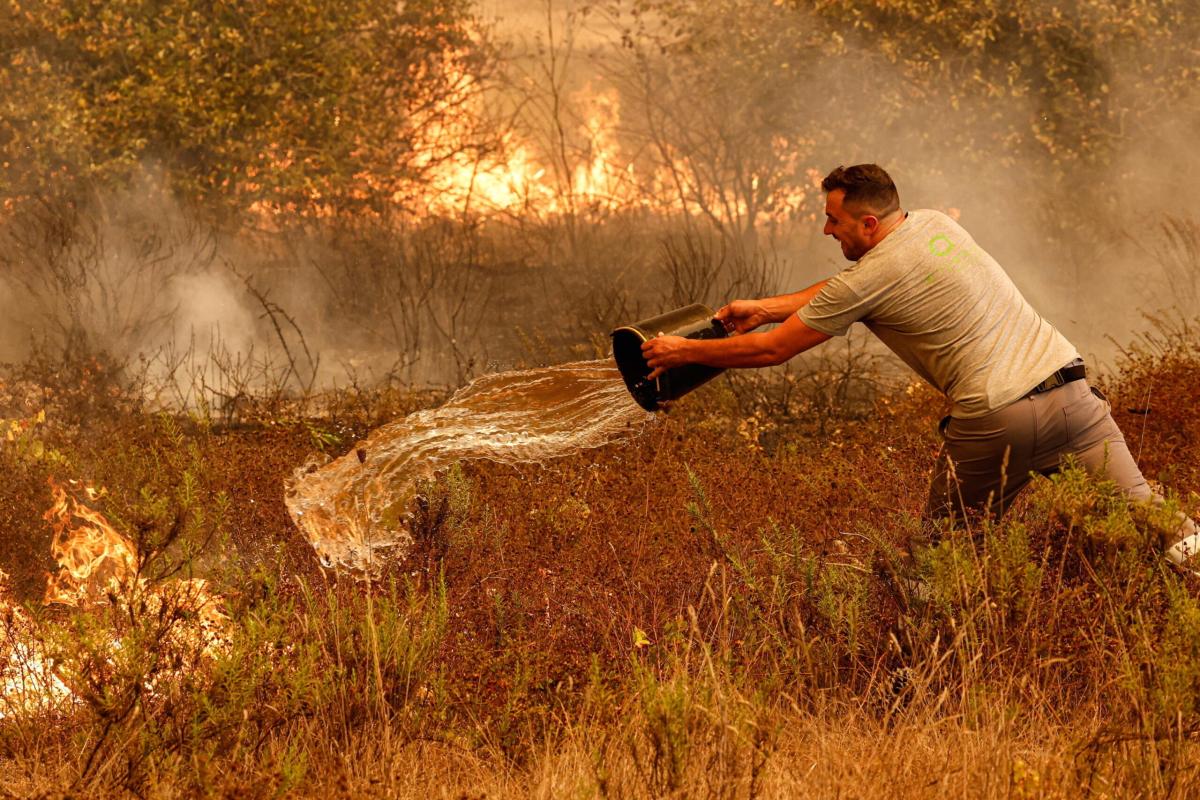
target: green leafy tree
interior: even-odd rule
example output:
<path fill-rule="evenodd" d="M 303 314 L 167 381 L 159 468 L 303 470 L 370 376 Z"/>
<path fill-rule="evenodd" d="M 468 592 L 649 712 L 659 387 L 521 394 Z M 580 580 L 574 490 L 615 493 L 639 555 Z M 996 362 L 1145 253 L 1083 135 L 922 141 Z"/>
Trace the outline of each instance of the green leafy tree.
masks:
<path fill-rule="evenodd" d="M 465 0 L 263 0 L 6 0 L 0 19 L 0 194 L 9 199 L 45 190 L 49 184 L 121 181 L 146 162 L 163 166 L 174 188 L 184 197 L 242 210 L 260 201 L 277 207 L 337 211 L 404 200 L 410 182 L 455 148 L 474 144 L 463 132 L 465 110 L 490 57 Z"/>
<path fill-rule="evenodd" d="M 671 188 L 719 229 L 753 242 L 763 220 L 786 214 L 821 215 L 815 181 L 833 165 L 859 158 L 925 174 L 970 174 L 974 193 L 982 199 L 1011 193 L 1013 185 L 1028 185 L 1030 203 L 1069 204 L 1080 212 L 1115 221 L 1121 210 L 1111 186 L 1114 165 L 1129 146 L 1151 141 L 1164 124 L 1187 110 L 1180 105 L 1200 77 L 1200 19 L 1193 0 L 1063 0 L 985 0 L 969 3 L 929 0 L 722 0 L 701 4 L 670 0 L 613 0 L 601 6 L 618 24 L 621 57 L 614 59 L 629 127 L 669 171 Z M 1071 217 L 1054 214 L 1045 229 L 1046 243 L 1074 243 Z"/>

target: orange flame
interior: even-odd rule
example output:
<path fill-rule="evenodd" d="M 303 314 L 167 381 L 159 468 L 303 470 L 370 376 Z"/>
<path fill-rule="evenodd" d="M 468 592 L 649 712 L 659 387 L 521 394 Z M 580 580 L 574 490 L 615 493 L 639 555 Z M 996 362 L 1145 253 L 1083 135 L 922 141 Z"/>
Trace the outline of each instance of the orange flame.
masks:
<path fill-rule="evenodd" d="M 421 216 L 520 216 L 538 219 L 639 210 L 665 216 L 677 214 L 710 217 L 731 226 L 775 224 L 802 216 L 813 220 L 812 199 L 819 191 L 794 177 L 812 143 L 801 139 L 773 138 L 765 174 L 723 175 L 728 167 L 691 157 L 663 141 L 650 148 L 623 137 L 621 93 L 615 88 L 596 89 L 589 85 L 564 97 L 565 107 L 554 120 L 514 122 L 488 107 L 487 93 L 459 65 L 451 53 L 445 63 L 453 89 L 413 117 L 412 179 L 399 178 L 408 168 L 386 175 L 364 171 L 353 175 L 357 187 L 350 194 L 361 199 L 390 192 L 393 202 Z M 263 171 L 287 172 L 297 163 L 293 153 L 272 149 L 261 154 Z M 268 225 L 275 214 L 300 211 L 294 204 L 279 205 L 260 199 L 250 207 Z M 315 187 L 307 195 L 306 214 L 321 217 L 336 213 Z M 508 125 L 492 145 L 480 149 L 478 126 Z M 247 191 L 258 190 L 257 169 L 250 169 L 240 187 Z"/>
<path fill-rule="evenodd" d="M 204 579 L 181 579 L 152 582 L 143 577 L 135 543 L 117 531 L 104 515 L 71 496 L 63 485 L 49 479 L 53 502 L 43 516 L 54 531 L 50 549 L 60 568 L 56 575 L 48 575 L 44 601 L 85 608 L 108 603 L 110 608 L 137 610 L 137 614 L 120 613 L 107 618 L 111 626 L 110 652 L 114 654 L 125 646 L 125 630 L 144 621 L 154 626 L 156 644 L 171 652 L 170 669 L 146 676 L 146 688 L 152 691 L 161 676 L 190 670 L 211 659 L 227 646 L 228 619 L 221 606 L 221 597 L 212 592 Z M 8 576 L 0 570 L 0 719 L 59 711 L 79 701 L 70 676 L 47 639 L 47 630 L 11 597 Z M 28 420 L 0 420 L 0 445 L 26 446 L 30 429 L 46 420 L 42 411 Z M 93 501 L 105 492 L 70 480 L 73 492 Z M 29 452 L 40 458 L 43 450 L 30 448 Z"/>
<path fill-rule="evenodd" d="M 638 174 L 632 161 L 623 156 L 617 138 L 621 99 L 615 90 L 593 92 L 589 86 L 572 99 L 584 112 L 582 122 L 569 131 L 576 144 L 550 158 L 509 130 L 501 143 L 502 160 L 485 161 L 465 148 L 446 147 L 445 143 L 466 140 L 466 129 L 457 130 L 453 121 L 434 124 L 424 137 L 450 152 L 430 164 L 425 176 L 426 207 L 435 213 L 456 214 L 470 211 L 524 213 L 553 216 L 584 211 L 612 211 L 640 206 L 654 206 L 665 210 L 673 204 L 670 197 L 654 188 L 652 176 Z M 425 151 L 436 152 L 431 145 Z"/>
<path fill-rule="evenodd" d="M 129 602 L 135 595 L 149 609 L 161 608 L 164 603 L 170 603 L 186 613 L 194 623 L 190 631 L 172 634 L 201 643 L 206 654 L 211 655 L 221 639 L 227 618 L 220 608 L 220 598 L 211 592 L 206 581 L 200 578 L 178 579 L 151 586 L 140 574 L 140 564 L 134 544 L 114 528 L 103 515 L 69 496 L 63 487 L 50 479 L 54 502 L 44 516 L 55 530 L 51 551 L 61 567 L 57 576 L 48 576 L 45 602 L 85 606 L 107 598 L 111 602 Z M 101 494 L 90 487 L 83 490 L 92 499 Z M 82 523 L 72 527 L 72 519 L 78 519 Z"/>
<path fill-rule="evenodd" d="M 227 617 L 220 607 L 220 597 L 212 593 L 203 579 L 181 579 L 152 584 L 139 574 L 140 562 L 134 545 L 97 512 L 67 494 L 66 488 L 49 480 L 54 502 L 43 516 L 53 527 L 52 553 L 60 565 L 59 574 L 49 576 L 44 602 L 86 607 L 104 601 L 123 607 L 138 608 L 145 619 L 169 622 L 159 630 L 159 644 L 176 653 L 176 671 L 190 669 L 217 654 L 226 644 Z M 8 597 L 7 576 L 0 571 L 0 719 L 17 714 L 24 715 L 57 708 L 77 698 L 62 676 L 34 621 Z M 111 646 L 114 652 L 122 647 L 122 633 L 114 628 Z M 148 676 L 147 688 L 152 690 L 159 676 Z M 87 496 L 93 500 L 99 493 L 84 487 Z M 164 608 L 176 612 L 164 615 Z"/>
<path fill-rule="evenodd" d="M 50 479 L 54 502 L 44 515 L 54 529 L 52 552 L 60 567 L 59 574 L 49 577 L 44 602 L 86 606 L 107 598 L 111 602 L 128 602 L 135 594 L 151 610 L 169 602 L 187 613 L 194 621 L 195 630 L 181 635 L 201 642 L 206 653 L 211 654 L 221 636 L 227 618 L 219 607 L 219 598 L 209 591 L 207 582 L 201 578 L 179 579 L 150 587 L 140 573 L 140 564 L 134 544 L 114 528 L 103 515 L 69 496 L 62 486 Z M 84 492 L 93 500 L 99 493 L 86 486 Z M 73 518 L 81 523 L 72 527 Z"/>
<path fill-rule="evenodd" d="M 108 595 L 125 595 L 137 582 L 139 565 L 135 547 L 130 541 L 115 530 L 103 515 L 83 505 L 68 495 L 63 487 L 50 478 L 54 503 L 44 516 L 53 528 L 52 554 L 60 566 L 59 574 L 48 577 L 45 602 L 80 606 L 99 600 Z M 82 523 L 72 527 L 72 519 L 78 519 Z"/>

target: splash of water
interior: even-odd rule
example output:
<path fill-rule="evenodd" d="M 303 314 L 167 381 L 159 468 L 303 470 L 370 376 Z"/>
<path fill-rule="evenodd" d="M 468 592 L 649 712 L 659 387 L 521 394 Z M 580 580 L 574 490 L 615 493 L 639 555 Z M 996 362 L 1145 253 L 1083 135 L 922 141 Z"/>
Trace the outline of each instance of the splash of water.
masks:
<path fill-rule="evenodd" d="M 615 366 L 608 359 L 485 375 L 459 391 L 440 407 L 415 413 L 382 426 L 344 456 L 321 466 L 311 462 L 300 468 L 285 487 L 285 500 L 292 518 L 303 531 L 324 564 L 371 572 L 383 562 L 385 556 L 402 557 L 411 545 L 412 506 L 420 483 L 459 461 L 486 459 L 504 463 L 539 462 L 635 435 L 652 416 L 637 406 L 629 395 Z"/>

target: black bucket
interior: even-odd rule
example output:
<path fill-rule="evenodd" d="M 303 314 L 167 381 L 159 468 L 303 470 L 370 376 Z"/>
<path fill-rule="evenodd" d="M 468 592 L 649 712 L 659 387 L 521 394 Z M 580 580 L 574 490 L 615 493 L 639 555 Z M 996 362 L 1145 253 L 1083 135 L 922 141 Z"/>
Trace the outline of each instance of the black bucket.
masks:
<path fill-rule="evenodd" d="M 651 369 L 646 363 L 641 350 L 642 343 L 661 333 L 693 339 L 708 339 L 725 338 L 726 332 L 722 323 L 713 319 L 713 311 L 702 304 L 694 304 L 616 329 L 612 333 L 614 359 L 631 394 L 639 405 L 649 411 L 657 410 L 661 403 L 676 399 L 705 383 L 725 370 L 721 368 L 691 364 L 667 370 L 656 379 L 648 380 Z"/>

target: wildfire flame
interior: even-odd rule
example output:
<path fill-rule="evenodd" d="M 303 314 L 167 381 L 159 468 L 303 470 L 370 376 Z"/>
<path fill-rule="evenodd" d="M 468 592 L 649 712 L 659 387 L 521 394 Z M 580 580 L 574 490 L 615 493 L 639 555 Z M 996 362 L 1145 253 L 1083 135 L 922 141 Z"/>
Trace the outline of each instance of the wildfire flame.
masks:
<path fill-rule="evenodd" d="M 679 214 L 720 219 L 722 225 L 768 225 L 794 218 L 816 219 L 810 204 L 819 191 L 820 176 L 801 175 L 802 158 L 812 147 L 807 140 L 776 137 L 770 142 L 769 170 L 776 179 L 769 190 L 760 193 L 761 176 L 754 174 L 720 177 L 725 167 L 715 162 L 700 161 L 661 141 L 653 148 L 623 140 L 621 93 L 614 88 L 597 90 L 590 85 L 571 95 L 569 105 L 579 111 L 577 122 L 566 121 L 557 143 L 547 148 L 511 129 L 503 138 L 497 155 L 487 160 L 465 148 L 445 144 L 470 140 L 465 128 L 458 131 L 453 120 L 430 125 L 428 151 L 441 153 L 423 175 L 423 185 L 412 190 L 423 199 L 421 206 L 434 214 L 501 213 L 547 218 L 569 214 L 618 212 L 637 209 L 664 216 Z M 464 115 L 468 118 L 487 116 L 485 109 Z M 469 109 L 478 98 L 469 98 L 460 105 Z"/>
<path fill-rule="evenodd" d="M 49 575 L 44 602 L 64 604 L 83 609 L 111 606 L 135 608 L 149 620 L 167 621 L 161 624 L 159 645 L 179 654 L 178 669 L 186 669 L 218 653 L 225 645 L 227 618 L 220 607 L 220 597 L 212 593 L 203 579 L 182 579 L 152 583 L 143 576 L 136 547 L 101 514 L 70 495 L 65 487 L 50 479 L 53 503 L 44 516 L 53 529 L 52 553 L 59 565 L 58 575 Z M 28 615 L 9 596 L 6 575 L 0 571 L 0 718 L 19 712 L 27 714 L 42 709 L 57 708 L 75 697 Z M 122 647 L 121 632 L 114 630 L 110 649 L 114 652 Z M 92 500 L 100 494 L 85 486 L 84 493 Z M 146 689 L 154 689 L 152 679 Z"/>
<path fill-rule="evenodd" d="M 62 486 L 51 480 L 50 485 L 54 501 L 44 516 L 54 530 L 51 551 L 60 568 L 58 575 L 48 577 L 45 602 L 79 606 L 100 600 L 107 595 L 122 595 L 138 578 L 138 559 L 134 545 L 114 529 L 102 515 L 70 497 Z M 82 523 L 72 527 L 72 519 L 79 519 Z"/>
<path fill-rule="evenodd" d="M 196 621 L 196 630 L 182 635 L 196 639 L 210 656 L 218 643 L 227 618 L 219 608 L 219 598 L 210 592 L 206 580 L 197 578 L 179 579 L 151 585 L 140 573 L 140 562 L 134 545 L 108 522 L 103 515 L 69 496 L 63 487 L 51 479 L 49 483 L 55 500 L 44 516 L 54 530 L 52 552 L 61 567 L 57 576 L 48 576 L 45 602 L 85 607 L 106 599 L 118 604 L 136 599 L 152 610 L 169 601 Z M 84 490 L 93 498 L 98 494 L 89 487 Z M 72 519 L 78 519 L 82 523 L 72 527 Z"/>
<path fill-rule="evenodd" d="M 561 119 L 519 123 L 487 107 L 486 95 L 470 77 L 459 73 L 448 82 L 456 88 L 423 111 L 414 127 L 412 181 L 365 172 L 354 174 L 358 188 L 351 193 L 363 199 L 389 189 L 393 202 L 420 216 L 502 216 L 538 219 L 638 210 L 664 216 L 678 214 L 710 218 L 731 226 L 774 224 L 799 216 L 815 220 L 810 202 L 819 189 L 820 178 L 773 185 L 767 192 L 758 191 L 762 177 L 753 173 L 721 176 L 726 167 L 716 163 L 699 163 L 662 141 L 652 147 L 623 138 L 622 99 L 618 89 L 587 86 L 566 96 Z M 770 144 L 772 172 L 797 176 L 811 142 L 777 137 Z M 292 153 L 271 151 L 260 155 L 265 170 L 285 172 L 296 164 Z M 261 199 L 250 207 L 267 225 L 276 213 L 297 210 L 293 203 L 283 207 Z M 480 150 L 477 124 L 489 120 L 485 126 L 510 125 L 494 142 Z M 324 217 L 335 212 L 315 188 L 307 195 L 309 213 Z M 255 174 L 248 172 L 241 189 L 258 189 Z M 443 68 L 451 72 L 462 69 L 450 57 Z M 535 129 L 556 129 L 551 142 Z"/>
<path fill-rule="evenodd" d="M 499 158 L 481 159 L 467 148 L 439 146 L 449 152 L 426 171 L 426 207 L 435 213 L 454 214 L 473 210 L 487 212 L 522 212 L 550 216 L 583 210 L 610 211 L 652 204 L 669 205 L 669 198 L 648 190 L 644 176 L 638 174 L 632 161 L 623 156 L 616 134 L 620 116 L 620 97 L 615 90 L 595 92 L 587 88 L 573 99 L 584 110 L 583 121 L 571 132 L 580 145 L 551 159 L 530 143 L 522 140 L 516 131 L 509 131 L 502 139 Z M 426 136 L 429 141 L 443 143 L 465 140 L 468 133 L 450 122 L 434 124 Z M 439 149 L 429 145 L 428 153 Z"/>
<path fill-rule="evenodd" d="M 71 696 L 70 690 L 57 674 L 35 634 L 34 625 L 22 608 L 11 600 L 8 584 L 8 576 L 0 570 L 0 720 L 21 711 L 26 714 L 40 710 L 49 710 L 59 706 Z"/>

